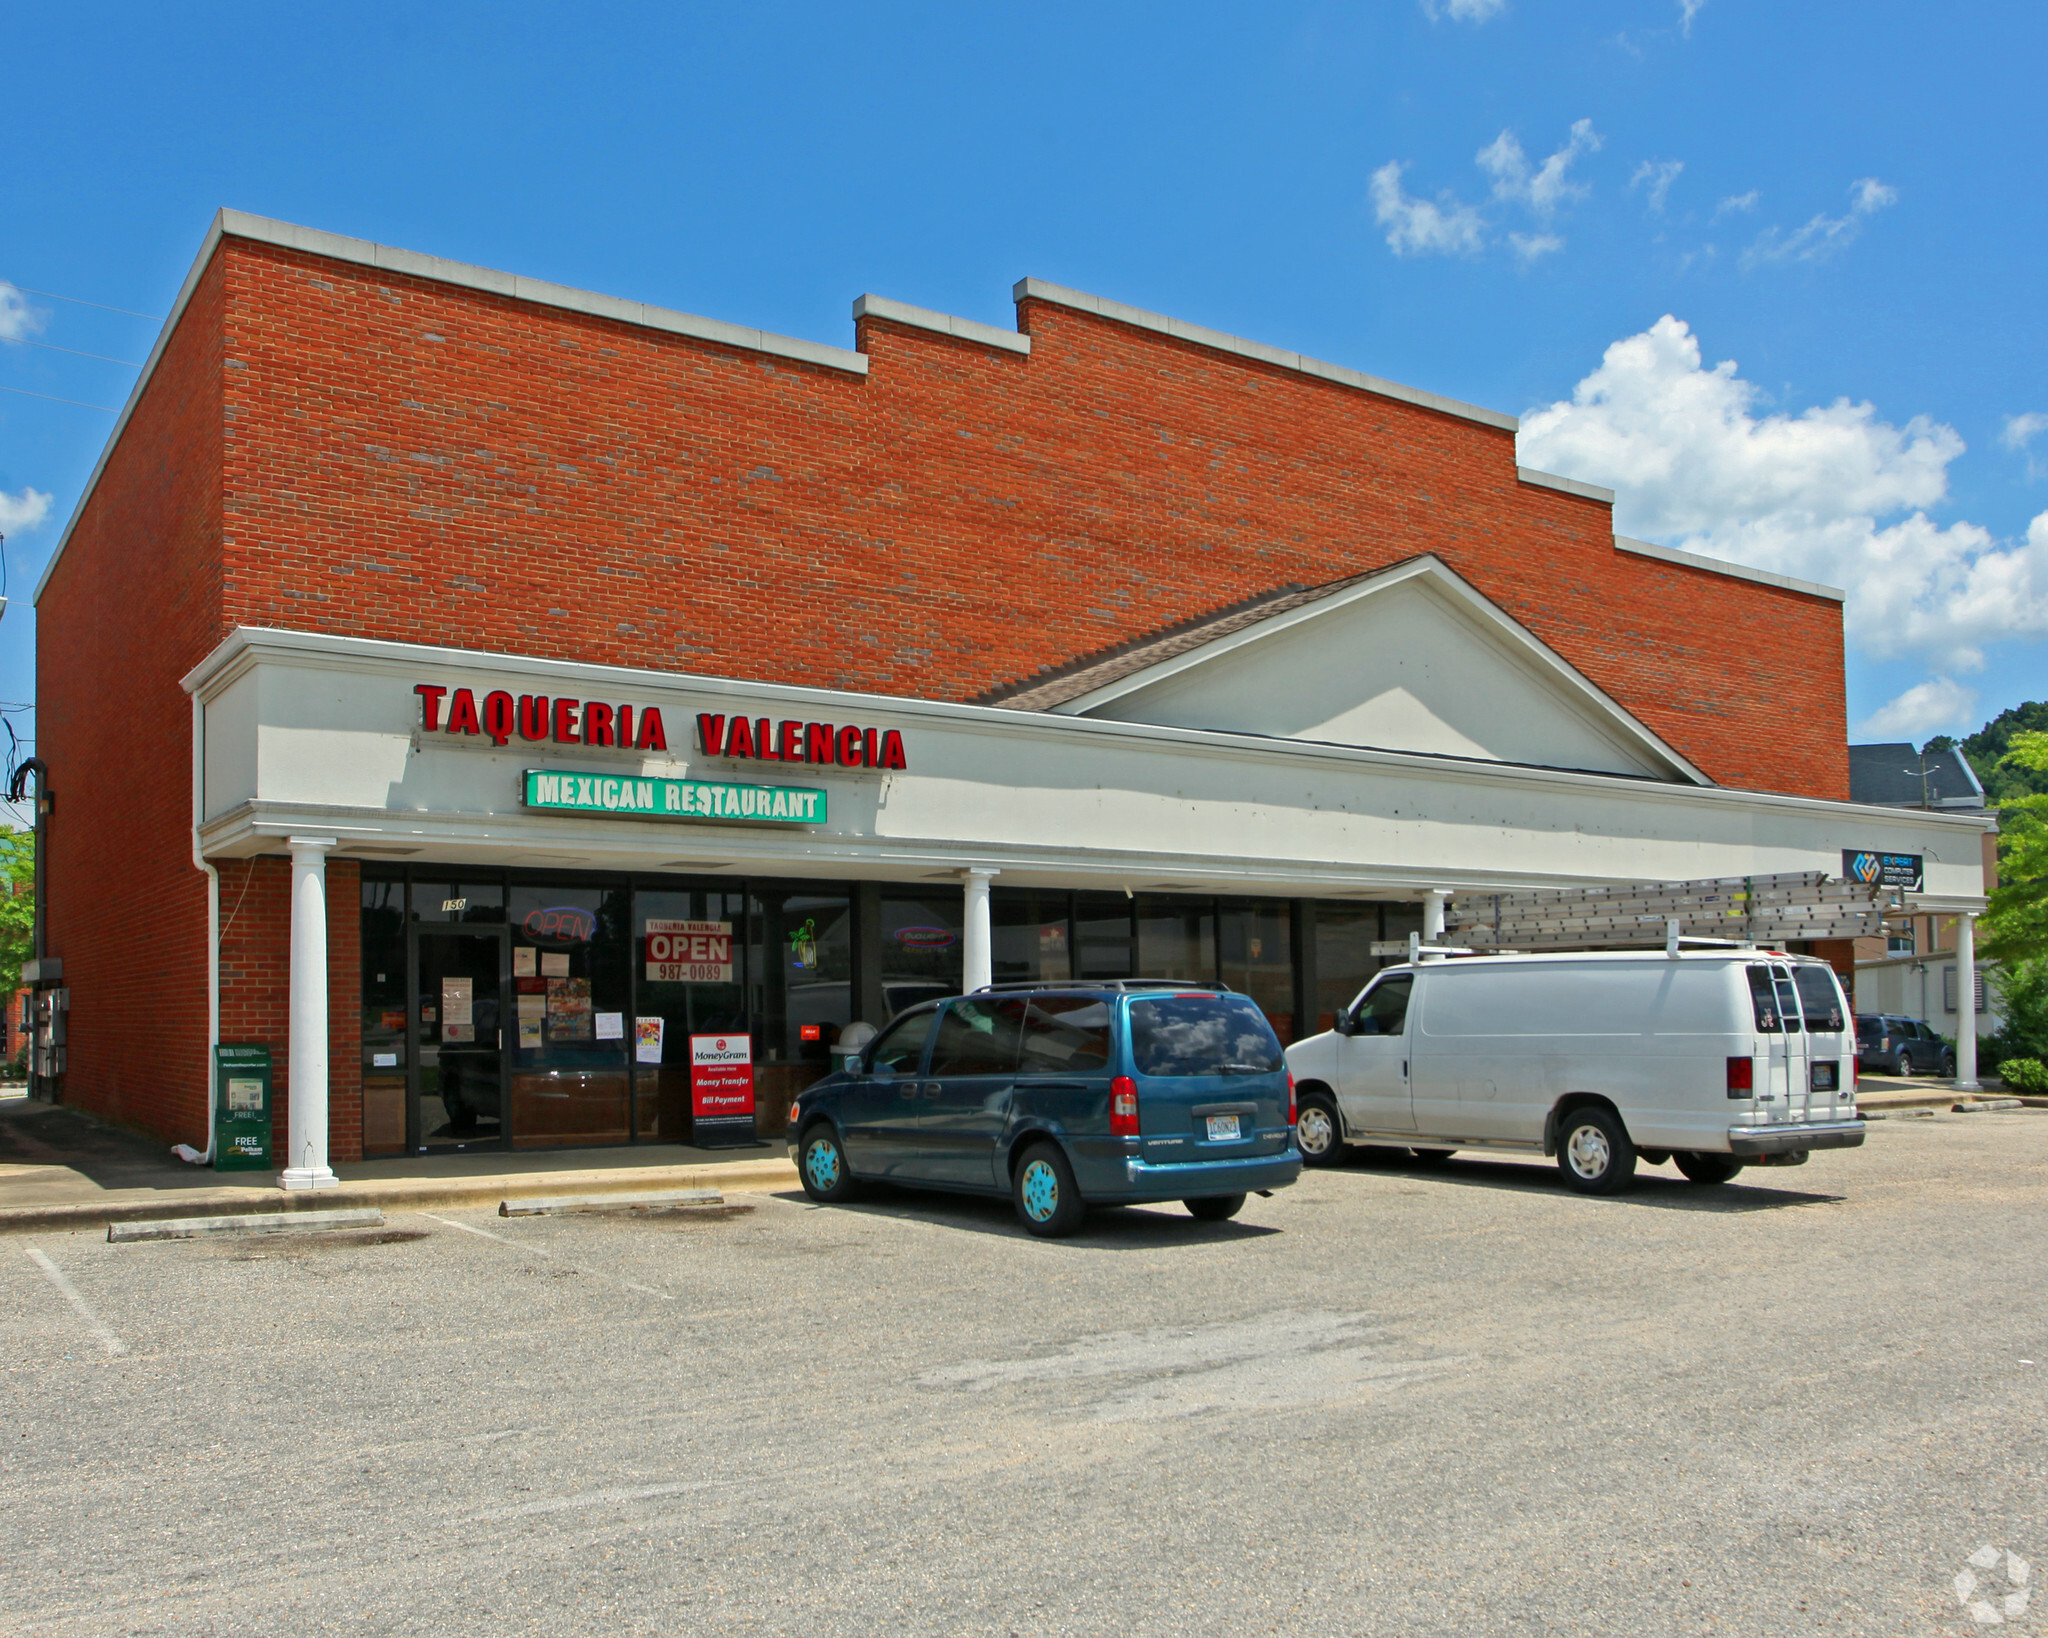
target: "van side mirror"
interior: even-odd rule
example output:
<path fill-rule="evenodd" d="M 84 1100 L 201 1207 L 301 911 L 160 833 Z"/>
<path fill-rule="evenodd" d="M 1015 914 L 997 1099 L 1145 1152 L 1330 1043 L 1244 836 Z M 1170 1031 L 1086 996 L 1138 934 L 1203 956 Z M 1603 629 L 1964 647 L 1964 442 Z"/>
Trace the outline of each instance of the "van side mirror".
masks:
<path fill-rule="evenodd" d="M 1358 1032 L 1358 1021 L 1356 1015 L 1349 1011 L 1343 1011 L 1336 1015 L 1333 1024 L 1333 1032 L 1341 1036 L 1355 1036 Z"/>

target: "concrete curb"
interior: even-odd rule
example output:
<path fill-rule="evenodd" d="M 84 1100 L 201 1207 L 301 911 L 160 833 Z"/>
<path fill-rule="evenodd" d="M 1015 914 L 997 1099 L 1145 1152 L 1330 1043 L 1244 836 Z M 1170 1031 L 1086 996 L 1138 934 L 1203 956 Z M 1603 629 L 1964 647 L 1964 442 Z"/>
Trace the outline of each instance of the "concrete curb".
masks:
<path fill-rule="evenodd" d="M 240 1214 L 367 1208 L 402 1211 L 471 1206 L 496 1207 L 500 1200 L 709 1188 L 730 1192 L 766 1192 L 799 1185 L 796 1167 L 787 1158 L 611 1170 L 553 1171 L 466 1177 L 393 1178 L 346 1182 L 338 1189 L 287 1192 L 276 1188 L 195 1191 L 174 1197 L 0 1208 L 0 1233 L 103 1228 L 113 1223 Z"/>

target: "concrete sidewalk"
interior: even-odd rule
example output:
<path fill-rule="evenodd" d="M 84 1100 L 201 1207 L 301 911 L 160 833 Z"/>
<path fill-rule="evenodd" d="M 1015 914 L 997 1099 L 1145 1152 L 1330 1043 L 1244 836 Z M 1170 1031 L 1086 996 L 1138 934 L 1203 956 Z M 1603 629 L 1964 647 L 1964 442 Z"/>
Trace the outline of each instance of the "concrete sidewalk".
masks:
<path fill-rule="evenodd" d="M 503 1199 L 709 1187 L 732 1192 L 765 1192 L 798 1186 L 796 1172 L 778 1141 L 742 1150 L 707 1150 L 674 1143 L 588 1150 L 433 1155 L 338 1165 L 339 1189 L 285 1192 L 265 1172 L 223 1173 L 179 1162 L 162 1143 L 115 1129 L 76 1109 L 0 1094 L 0 1234 L 47 1228 L 91 1228 L 116 1221 L 367 1206 L 396 1210 L 493 1204 Z"/>

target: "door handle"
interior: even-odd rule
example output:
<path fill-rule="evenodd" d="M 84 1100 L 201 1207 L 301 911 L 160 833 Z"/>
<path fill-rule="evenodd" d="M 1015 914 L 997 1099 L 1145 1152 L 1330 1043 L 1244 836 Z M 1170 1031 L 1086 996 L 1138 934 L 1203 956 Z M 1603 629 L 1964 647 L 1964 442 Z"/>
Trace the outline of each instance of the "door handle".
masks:
<path fill-rule="evenodd" d="M 942 1088 L 939 1082 L 925 1083 L 922 1089 L 922 1096 L 928 1099 L 936 1099 L 940 1096 Z"/>

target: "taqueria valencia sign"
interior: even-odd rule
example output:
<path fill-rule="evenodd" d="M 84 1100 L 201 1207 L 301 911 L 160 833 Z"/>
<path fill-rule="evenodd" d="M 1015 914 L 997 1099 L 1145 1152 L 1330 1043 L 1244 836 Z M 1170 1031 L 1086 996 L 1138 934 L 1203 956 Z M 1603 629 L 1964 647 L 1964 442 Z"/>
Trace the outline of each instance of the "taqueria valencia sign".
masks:
<path fill-rule="evenodd" d="M 729 783 L 661 777 L 634 777 L 530 769 L 523 772 L 523 804 L 527 809 L 652 819 L 698 819 L 798 825 L 822 825 L 827 819 L 827 793 L 821 789 Z"/>

